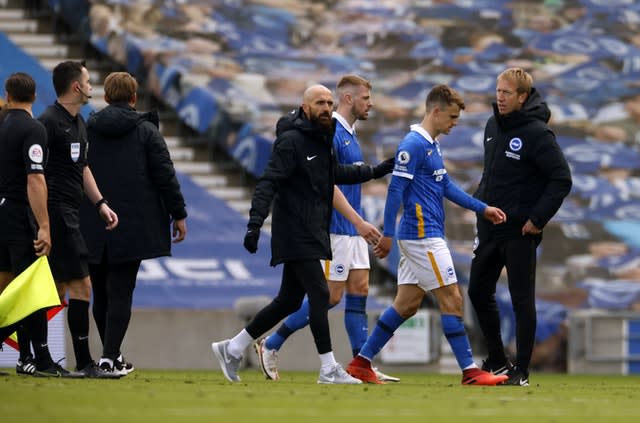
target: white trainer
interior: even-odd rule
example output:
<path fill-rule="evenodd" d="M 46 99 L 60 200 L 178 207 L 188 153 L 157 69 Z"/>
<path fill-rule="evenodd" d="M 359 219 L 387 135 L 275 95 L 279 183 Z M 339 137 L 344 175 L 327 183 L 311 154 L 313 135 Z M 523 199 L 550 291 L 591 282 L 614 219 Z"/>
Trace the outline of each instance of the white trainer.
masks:
<path fill-rule="evenodd" d="M 349 375 L 342 367 L 340 364 L 336 363 L 333 367 L 326 371 L 321 368 L 317 382 L 319 384 L 362 384 L 362 381 Z"/>
<path fill-rule="evenodd" d="M 278 356 L 278 351 L 274 349 L 268 349 L 266 346 L 266 338 L 264 338 L 254 344 L 254 347 L 258 356 L 260 364 L 262 371 L 265 376 L 267 380 L 279 380 L 279 375 L 277 366 Z"/>
<path fill-rule="evenodd" d="M 242 360 L 242 356 L 238 358 L 231 355 L 228 351 L 229 339 L 210 344 L 214 354 L 218 360 L 225 377 L 231 382 L 240 382 L 241 380 L 237 374 Z"/>
<path fill-rule="evenodd" d="M 373 370 L 377 377 L 379 381 L 386 382 L 399 382 L 401 378 L 394 377 L 386 374 L 380 371 L 377 367 L 373 367 Z"/>

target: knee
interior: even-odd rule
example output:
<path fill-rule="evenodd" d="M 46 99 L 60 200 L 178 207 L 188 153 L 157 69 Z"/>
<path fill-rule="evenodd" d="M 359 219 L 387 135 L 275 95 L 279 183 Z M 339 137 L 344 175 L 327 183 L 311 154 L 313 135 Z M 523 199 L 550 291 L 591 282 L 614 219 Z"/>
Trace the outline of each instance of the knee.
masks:
<path fill-rule="evenodd" d="M 329 303 L 332 307 L 333 306 L 337 304 L 341 301 L 342 297 L 342 292 L 330 292 L 329 297 Z"/>

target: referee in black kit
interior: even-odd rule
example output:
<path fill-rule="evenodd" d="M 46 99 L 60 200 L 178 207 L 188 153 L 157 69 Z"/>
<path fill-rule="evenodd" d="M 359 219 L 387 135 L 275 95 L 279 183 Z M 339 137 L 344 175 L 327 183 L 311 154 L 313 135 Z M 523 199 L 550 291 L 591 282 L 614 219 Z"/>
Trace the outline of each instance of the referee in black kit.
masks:
<path fill-rule="evenodd" d="M 19 72 L 9 76 L 5 83 L 5 88 L 8 102 L 2 112 L 0 119 L 0 291 L 4 290 L 12 280 L 36 260 L 37 256 L 49 255 L 51 244 L 47 206 L 47 192 L 44 174 L 44 166 L 46 159 L 47 138 L 45 129 L 37 120 L 33 119 L 32 108 L 36 93 L 36 84 L 29 74 Z M 46 309 L 40 309 L 18 323 L 0 329 L 0 343 L 17 329 L 20 343 L 20 357 L 16 367 L 18 373 L 35 374 L 42 376 L 59 376 L 63 369 L 52 361 L 47 342 L 47 326 Z M 33 342 L 35 357 L 31 356 L 31 349 L 29 339 Z"/>
<path fill-rule="evenodd" d="M 49 148 L 49 157 L 45 172 L 49 194 L 48 207 L 51 226 L 52 248 L 50 256 L 51 271 L 56 282 L 61 300 L 69 293 L 67 316 L 76 362 L 76 369 L 81 376 L 93 378 L 119 378 L 117 374 L 102 371 L 92 359 L 89 349 L 89 306 L 91 295 L 91 285 L 87 260 L 88 252 L 79 227 L 79 208 L 84 195 L 93 203 L 104 222 L 106 231 L 117 227 L 118 218 L 102 197 L 87 163 L 88 143 L 86 124 L 79 111 L 91 98 L 91 87 L 88 71 L 83 62 L 65 61 L 53 68 L 53 84 L 58 99 L 38 117 L 47 129 Z"/>

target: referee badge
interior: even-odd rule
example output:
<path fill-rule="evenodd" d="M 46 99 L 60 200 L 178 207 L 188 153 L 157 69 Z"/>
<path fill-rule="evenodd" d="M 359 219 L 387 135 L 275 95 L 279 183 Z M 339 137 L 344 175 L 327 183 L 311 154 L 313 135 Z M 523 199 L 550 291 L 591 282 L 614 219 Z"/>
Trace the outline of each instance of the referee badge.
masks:
<path fill-rule="evenodd" d="M 73 142 L 75 143 L 70 143 L 70 155 L 73 162 L 77 162 L 80 156 L 80 143 L 78 142 Z"/>

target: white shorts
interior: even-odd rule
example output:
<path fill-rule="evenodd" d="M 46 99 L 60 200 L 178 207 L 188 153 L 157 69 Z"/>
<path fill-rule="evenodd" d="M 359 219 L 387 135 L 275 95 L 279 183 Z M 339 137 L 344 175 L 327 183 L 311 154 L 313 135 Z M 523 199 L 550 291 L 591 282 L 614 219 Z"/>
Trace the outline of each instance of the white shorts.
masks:
<path fill-rule="evenodd" d="M 457 279 L 450 251 L 444 239 L 440 238 L 426 238 L 418 240 L 399 240 L 398 244 L 400 252 L 400 257 L 398 267 L 398 284 L 414 284 L 419 286 L 427 292 L 437 288 L 452 284 L 457 283 Z"/>
<path fill-rule="evenodd" d="M 360 236 L 354 236 L 330 234 L 333 260 L 321 260 L 326 279 L 332 281 L 346 281 L 350 270 L 359 269 L 369 269 L 370 266 L 368 246 L 365 240 Z"/>

